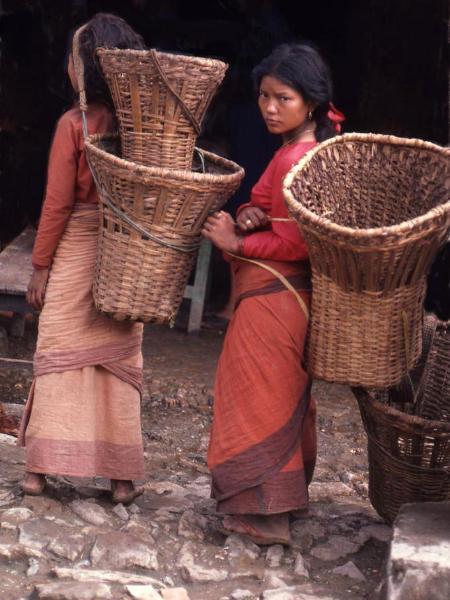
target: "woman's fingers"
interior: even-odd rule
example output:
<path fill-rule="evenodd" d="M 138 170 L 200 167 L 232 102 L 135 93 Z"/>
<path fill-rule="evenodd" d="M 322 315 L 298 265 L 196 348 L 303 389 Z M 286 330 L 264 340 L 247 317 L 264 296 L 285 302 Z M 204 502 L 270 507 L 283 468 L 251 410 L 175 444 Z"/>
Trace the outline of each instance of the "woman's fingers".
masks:
<path fill-rule="evenodd" d="M 37 301 L 39 309 L 40 310 L 43 308 L 45 295 L 45 285 L 41 285 L 39 289 L 38 290 L 38 294 Z"/>
<path fill-rule="evenodd" d="M 238 218 L 238 224 L 241 230 L 246 231 L 251 231 L 258 228 L 265 226 L 269 221 L 267 216 L 264 211 L 257 207 L 248 207 L 242 211 Z"/>
<path fill-rule="evenodd" d="M 32 288 L 27 292 L 27 301 L 32 307 L 32 308 L 36 309 L 38 308 L 36 304 L 35 290 L 36 289 Z"/>

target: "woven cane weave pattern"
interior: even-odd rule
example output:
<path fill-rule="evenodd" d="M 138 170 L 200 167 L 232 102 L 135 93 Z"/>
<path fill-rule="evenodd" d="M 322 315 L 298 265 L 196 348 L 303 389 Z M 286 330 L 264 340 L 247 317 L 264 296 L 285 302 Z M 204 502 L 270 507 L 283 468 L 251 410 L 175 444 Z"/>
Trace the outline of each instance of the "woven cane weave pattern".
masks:
<path fill-rule="evenodd" d="M 206 110 L 227 69 L 227 65 L 219 60 L 170 54 L 154 51 L 98 49 L 98 54 L 101 66 L 112 95 L 119 124 L 123 158 L 144 165 L 190 170 L 197 136 Z"/>
<path fill-rule="evenodd" d="M 243 176 L 243 170 L 233 162 L 203 151 L 206 173 L 139 166 L 111 154 L 116 137 L 109 135 L 96 135 L 87 139 L 86 146 L 90 165 L 100 190 L 101 226 L 93 291 L 97 309 L 119 320 L 127 319 L 161 323 L 173 323 L 183 296 L 185 286 L 196 257 L 202 225 L 208 213 L 219 209 L 237 188 Z M 149 239 L 124 220 L 123 214 L 132 217 L 132 221 L 155 239 Z"/>
<path fill-rule="evenodd" d="M 422 305 L 426 274 L 434 257 L 444 241 L 450 226 L 449 182 L 450 178 L 450 150 L 427 142 L 372 134 L 346 134 L 324 142 L 309 152 L 287 176 L 284 183 L 284 192 L 290 213 L 297 221 L 306 239 L 314 275 L 311 313 L 312 317 L 308 366 L 312 376 L 355 385 L 388 387 L 397 384 L 421 353 Z M 347 342 L 361 336 L 367 337 L 373 333 L 375 338 L 366 340 L 373 348 L 360 357 L 359 374 L 355 377 L 353 345 Z M 393 351 L 386 351 L 391 343 Z"/>
<path fill-rule="evenodd" d="M 450 421 L 432 420 L 407 414 L 389 405 L 390 399 L 390 392 L 368 391 L 359 388 L 353 388 L 357 398 L 364 426 L 368 436 L 369 474 L 369 498 L 378 513 L 390 523 L 394 520 L 402 504 L 409 502 L 438 501 L 450 500 Z"/>

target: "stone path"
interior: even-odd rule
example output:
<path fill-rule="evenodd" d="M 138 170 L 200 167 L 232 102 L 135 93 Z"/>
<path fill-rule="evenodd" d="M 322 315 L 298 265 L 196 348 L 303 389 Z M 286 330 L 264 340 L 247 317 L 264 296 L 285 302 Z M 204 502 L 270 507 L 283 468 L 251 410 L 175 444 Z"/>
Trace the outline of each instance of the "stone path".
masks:
<path fill-rule="evenodd" d="M 110 599 L 195 600 L 354 600 L 366 598 L 375 599 L 384 575 L 384 565 L 391 529 L 384 525 L 370 506 L 367 497 L 367 467 L 364 437 L 356 404 L 347 389 L 324 384 L 316 385 L 314 391 L 319 408 L 319 457 L 311 493 L 311 507 L 308 517 L 292 522 L 293 545 L 288 549 L 278 545 L 261 549 L 237 535 L 226 537 L 216 531 L 219 521 L 209 494 L 209 477 L 205 459 L 211 415 L 211 386 L 218 343 L 210 345 L 203 340 L 197 355 L 192 353 L 194 363 L 186 362 L 187 343 L 184 337 L 180 372 L 174 373 L 173 365 L 176 355 L 173 344 L 166 353 L 159 350 L 160 363 L 168 368 L 153 367 L 145 371 L 146 389 L 143 402 L 143 425 L 146 465 L 145 494 L 129 507 L 113 506 L 109 500 L 109 482 L 104 480 L 73 480 L 69 478 L 49 478 L 47 495 L 35 498 L 21 495 L 19 483 L 23 474 L 24 455 L 11 436 L 0 434 L 0 600 L 36 599 L 71 600 Z M 27 388 L 26 377 L 19 380 L 22 387 Z"/>

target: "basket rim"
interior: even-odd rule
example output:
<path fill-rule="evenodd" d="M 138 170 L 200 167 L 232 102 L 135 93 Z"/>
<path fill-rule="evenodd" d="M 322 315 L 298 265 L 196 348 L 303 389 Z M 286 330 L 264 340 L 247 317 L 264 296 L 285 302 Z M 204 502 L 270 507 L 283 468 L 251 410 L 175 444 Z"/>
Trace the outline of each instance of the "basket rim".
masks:
<path fill-rule="evenodd" d="M 96 134 L 88 136 L 84 142 L 91 152 L 97 155 L 100 159 L 107 160 L 110 164 L 128 172 L 133 178 L 137 177 L 144 182 L 159 178 L 170 179 L 173 181 L 185 183 L 191 181 L 197 183 L 218 183 L 222 181 L 226 183 L 236 180 L 241 180 L 245 173 L 244 169 L 236 163 L 230 160 L 203 149 L 199 148 L 205 158 L 216 164 L 221 165 L 230 171 L 226 174 L 198 173 L 191 171 L 177 169 L 173 169 L 166 167 L 150 167 L 118 157 L 117 156 L 99 148 L 94 143 L 106 140 L 116 140 L 120 139 L 118 134 L 112 133 Z"/>
<path fill-rule="evenodd" d="M 419 416 L 407 414 L 393 407 L 384 404 L 375 398 L 365 389 L 361 387 L 352 386 L 351 389 L 358 402 L 366 405 L 370 404 L 375 411 L 398 419 L 411 426 L 419 426 L 424 433 L 444 435 L 450 434 L 450 422 L 427 419 Z"/>
<path fill-rule="evenodd" d="M 166 52 L 160 50 L 154 49 L 159 58 L 165 56 L 171 59 L 175 59 L 181 63 L 208 66 L 215 66 L 227 70 L 229 65 L 225 62 L 221 60 L 207 57 L 201 57 L 193 55 L 172 53 Z M 98 55 L 118 55 L 140 58 L 146 58 L 151 56 L 152 49 L 142 50 L 128 49 L 108 48 L 100 47 L 95 50 Z"/>
<path fill-rule="evenodd" d="M 293 195 L 290 189 L 294 179 L 316 155 L 329 146 L 352 142 L 384 144 L 402 146 L 410 148 L 419 148 L 450 157 L 450 149 L 418 138 L 406 138 L 385 134 L 359 133 L 354 132 L 336 136 L 320 143 L 306 153 L 290 170 L 283 181 L 283 193 L 290 212 L 300 214 L 309 221 L 311 225 L 300 224 L 302 228 L 311 229 L 337 234 L 341 237 L 346 237 L 353 242 L 363 243 L 374 237 L 383 237 L 386 242 L 390 236 L 406 235 L 412 233 L 417 236 L 413 227 L 441 219 L 444 215 L 450 222 L 450 200 L 431 209 L 422 215 L 395 225 L 359 229 L 337 224 L 325 217 L 316 214 L 301 204 Z"/>

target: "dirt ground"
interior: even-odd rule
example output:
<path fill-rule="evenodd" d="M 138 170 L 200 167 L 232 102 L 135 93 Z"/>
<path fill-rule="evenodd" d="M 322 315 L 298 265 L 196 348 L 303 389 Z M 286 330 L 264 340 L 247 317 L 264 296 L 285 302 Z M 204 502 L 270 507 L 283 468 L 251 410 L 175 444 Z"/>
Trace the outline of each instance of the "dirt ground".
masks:
<path fill-rule="evenodd" d="M 240 540 L 226 538 L 216 530 L 218 519 L 209 495 L 209 480 L 205 457 L 212 414 L 214 373 L 224 336 L 224 331 L 204 330 L 198 336 L 188 336 L 183 329 L 147 326 L 145 330 L 144 353 L 145 389 L 142 406 L 146 467 L 146 493 L 120 515 L 113 511 L 106 490 L 108 482 L 100 479 L 78 481 L 67 478 L 50 478 L 49 499 L 23 497 L 18 484 L 23 472 L 23 451 L 3 441 L 0 445 L 0 586 L 2 600 L 22 598 L 71 598 L 69 591 L 61 596 L 39 591 L 39 585 L 64 584 L 69 589 L 66 575 L 56 573 L 61 566 L 79 569 L 95 567 L 134 574 L 149 574 L 164 585 L 185 588 L 191 600 L 209 600 L 249 598 L 293 598 L 349 600 L 380 598 L 390 531 L 373 510 L 367 498 L 368 484 L 366 440 L 356 402 L 348 388 L 319 382 L 312 388 L 318 405 L 319 456 L 314 480 L 310 488 L 311 506 L 308 518 L 293 522 L 293 547 L 268 551 L 246 546 Z M 132 535 L 137 547 L 143 543 L 154 550 L 158 565 L 138 559 L 122 561 L 102 555 L 98 547 L 104 536 L 119 535 Z M 23 404 L 31 381 L 31 368 L 0 368 L 0 402 Z M 10 338 L 2 353 L 12 358 L 32 359 L 36 335 L 36 322 L 30 319 L 23 339 Z M 67 528 L 68 534 L 61 542 L 66 550 L 58 551 L 52 538 L 55 519 Z M 111 584 L 110 595 L 92 597 L 135 598 L 119 581 Z M 79 507 L 94 506 L 104 514 L 104 523 L 92 521 Z M 9 319 L 2 319 L 0 325 L 8 331 Z M 28 512 L 13 512 L 20 508 L 27 508 Z"/>

